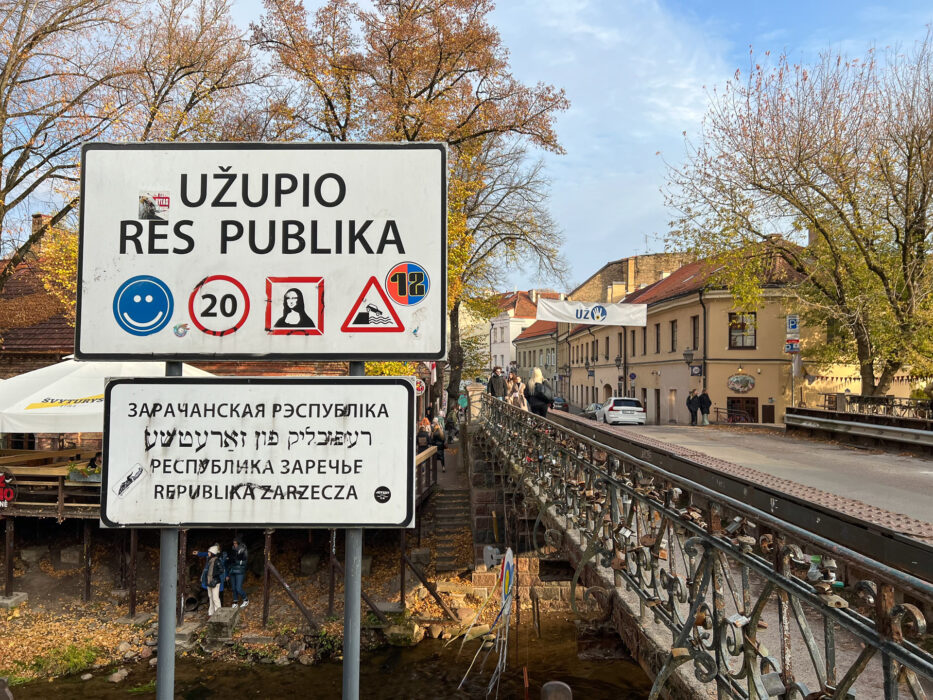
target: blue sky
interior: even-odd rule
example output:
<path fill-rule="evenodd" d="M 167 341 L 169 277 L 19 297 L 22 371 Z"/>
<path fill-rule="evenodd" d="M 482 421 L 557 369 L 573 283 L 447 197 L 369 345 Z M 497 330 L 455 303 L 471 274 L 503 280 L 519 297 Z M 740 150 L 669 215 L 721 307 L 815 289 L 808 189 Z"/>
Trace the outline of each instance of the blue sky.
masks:
<path fill-rule="evenodd" d="M 660 251 L 670 215 L 659 191 L 665 180 L 665 166 L 658 152 L 669 162 L 679 162 L 683 154 L 683 133 L 696 134 L 706 106 L 706 89 L 725 83 L 737 69 L 747 67 L 750 45 L 757 52 L 788 53 L 794 61 L 808 62 L 825 48 L 861 56 L 867 48 L 909 43 L 922 38 L 933 15 L 930 1 L 867 3 L 819 0 L 774 2 L 722 0 L 499 0 L 491 18 L 510 52 L 513 73 L 526 83 L 547 82 L 565 89 L 573 106 L 558 119 L 558 134 L 567 154 L 559 156 L 545 155 L 552 186 L 552 211 L 566 238 L 565 253 L 572 269 L 570 282 L 580 282 L 607 261 L 633 254 Z M 259 18 L 259 0 L 236 0 L 235 13 L 241 23 Z M 537 283 L 519 271 L 509 284 L 527 288 Z M 304 0 L 309 10 L 317 6 L 316 0 Z"/>

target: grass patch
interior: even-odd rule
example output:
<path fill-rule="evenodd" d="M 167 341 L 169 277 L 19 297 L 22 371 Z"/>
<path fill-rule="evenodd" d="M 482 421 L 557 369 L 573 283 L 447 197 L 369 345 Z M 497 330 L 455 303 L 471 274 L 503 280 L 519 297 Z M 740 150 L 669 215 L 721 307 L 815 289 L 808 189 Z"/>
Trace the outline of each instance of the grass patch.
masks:
<path fill-rule="evenodd" d="M 156 687 L 156 680 L 152 679 L 147 683 L 138 685 L 128 689 L 127 693 L 135 694 L 139 694 L 151 692 L 155 691 Z"/>
<path fill-rule="evenodd" d="M 44 655 L 37 657 L 28 665 L 28 669 L 40 676 L 57 676 L 73 674 L 84 671 L 93 665 L 98 655 L 98 650 L 91 646 L 71 644 L 63 648 L 55 649 Z"/>

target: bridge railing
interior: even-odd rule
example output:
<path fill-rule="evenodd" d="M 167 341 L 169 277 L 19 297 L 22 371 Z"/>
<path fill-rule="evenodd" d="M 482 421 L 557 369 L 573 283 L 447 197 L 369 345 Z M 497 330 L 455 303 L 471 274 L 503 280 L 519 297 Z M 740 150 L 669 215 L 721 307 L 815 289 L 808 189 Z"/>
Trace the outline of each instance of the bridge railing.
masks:
<path fill-rule="evenodd" d="M 924 612 L 933 609 L 933 586 L 926 581 L 890 567 L 789 522 L 645 461 L 639 456 L 608 447 L 571 429 L 484 396 L 480 436 L 490 457 L 522 485 L 526 499 L 555 516 L 565 530 L 578 533 L 586 548 L 579 566 L 608 567 L 616 588 L 637 594 L 643 614 L 665 627 L 670 636 L 670 650 L 657 672 L 652 697 L 657 697 L 679 665 L 692 664 L 695 679 L 715 686 L 719 698 L 810 700 L 818 698 L 925 698 L 933 684 L 933 661 Z"/>

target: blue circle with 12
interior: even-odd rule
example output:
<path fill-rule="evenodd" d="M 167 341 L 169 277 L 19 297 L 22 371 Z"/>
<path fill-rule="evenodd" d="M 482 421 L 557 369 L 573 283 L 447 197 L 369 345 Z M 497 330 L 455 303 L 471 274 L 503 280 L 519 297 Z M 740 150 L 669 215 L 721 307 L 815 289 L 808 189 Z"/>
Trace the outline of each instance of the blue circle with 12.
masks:
<path fill-rule="evenodd" d="M 591 313 L 591 318 L 596 321 L 601 321 L 606 318 L 607 314 L 606 310 L 603 306 L 597 305 L 592 308 Z"/>
<path fill-rule="evenodd" d="M 156 277 L 145 275 L 139 275 L 129 279 L 118 288 L 113 301 L 113 313 L 118 324 L 128 333 L 139 336 L 150 335 L 164 328 L 170 321 L 173 310 L 173 296 L 165 283 Z"/>

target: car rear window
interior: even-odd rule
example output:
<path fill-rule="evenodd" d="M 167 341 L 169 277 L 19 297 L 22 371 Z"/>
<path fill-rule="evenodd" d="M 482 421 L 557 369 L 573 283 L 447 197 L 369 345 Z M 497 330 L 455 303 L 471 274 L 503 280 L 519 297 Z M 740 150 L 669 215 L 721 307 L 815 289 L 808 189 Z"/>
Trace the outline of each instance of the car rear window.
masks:
<path fill-rule="evenodd" d="M 639 400 L 630 398 L 618 398 L 614 400 L 613 407 L 629 407 L 640 408 L 641 404 Z"/>

